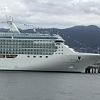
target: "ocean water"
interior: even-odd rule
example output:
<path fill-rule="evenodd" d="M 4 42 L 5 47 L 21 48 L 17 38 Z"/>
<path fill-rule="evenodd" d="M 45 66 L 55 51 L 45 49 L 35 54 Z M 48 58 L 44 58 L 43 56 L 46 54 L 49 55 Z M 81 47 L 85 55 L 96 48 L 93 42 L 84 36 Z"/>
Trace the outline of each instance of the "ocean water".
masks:
<path fill-rule="evenodd" d="M 81 74 L 63 73 L 59 73 L 35 72 L 27 72 L 7 71 L 0 71 L 0 100 L 100 100 L 100 74 Z"/>

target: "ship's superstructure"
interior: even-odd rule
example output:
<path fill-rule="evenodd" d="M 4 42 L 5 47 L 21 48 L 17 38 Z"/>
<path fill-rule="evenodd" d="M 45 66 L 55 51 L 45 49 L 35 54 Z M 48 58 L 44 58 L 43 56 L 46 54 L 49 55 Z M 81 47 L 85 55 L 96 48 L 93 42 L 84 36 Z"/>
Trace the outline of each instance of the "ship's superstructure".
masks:
<path fill-rule="evenodd" d="M 60 48 L 60 44 L 64 42 L 62 38 L 61 37 L 56 35 L 42 34 L 38 33 L 34 34 L 24 33 L 19 34 L 17 33 L 0 33 L 0 54 L 2 58 L 2 55 L 5 55 L 5 57 L 10 57 L 7 55 L 16 55 L 20 54 L 31 55 L 52 55 L 57 53 L 58 48 Z M 63 46 L 62 46 L 58 53 L 61 54 L 63 54 Z"/>
<path fill-rule="evenodd" d="M 76 52 L 71 48 L 68 46 L 64 44 L 64 40 L 58 35 L 54 34 L 45 34 L 36 32 L 34 33 L 20 33 L 16 26 L 12 21 L 8 21 L 8 23 L 10 26 L 10 32 L 0 33 L 0 69 L 3 70 L 25 70 L 44 71 L 67 71 L 82 72 L 86 67 L 99 61 L 100 60 L 100 56 L 99 54 L 95 54 L 83 53 Z"/>

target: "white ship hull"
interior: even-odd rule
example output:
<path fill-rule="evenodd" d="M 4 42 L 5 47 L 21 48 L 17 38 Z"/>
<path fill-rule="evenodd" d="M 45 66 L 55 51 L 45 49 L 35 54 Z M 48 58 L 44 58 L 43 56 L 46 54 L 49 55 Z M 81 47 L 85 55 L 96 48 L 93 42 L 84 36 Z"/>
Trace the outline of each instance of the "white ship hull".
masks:
<path fill-rule="evenodd" d="M 55 55 L 49 56 L 47 59 L 44 54 L 41 59 L 40 56 L 38 56 L 35 58 L 33 58 L 33 55 L 30 55 L 30 57 L 27 57 L 27 55 L 19 55 L 15 58 L 0 58 L 0 70 L 26 70 L 41 71 L 67 71 L 65 72 L 69 71 L 72 72 L 70 71 L 75 72 L 83 72 L 86 67 L 97 62 L 100 58 L 100 55 L 86 54 L 80 53 L 76 54 L 78 53 L 71 55 Z M 82 59 L 78 59 L 78 56 L 82 57 L 80 58 Z"/>
<path fill-rule="evenodd" d="M 26 33 L 21 33 L 13 22 L 13 20 L 11 20 L 7 21 L 7 23 L 10 27 L 10 29 L 8 33 L 0 33 L 0 70 L 24 70 L 43 71 L 62 71 L 83 72 L 88 66 L 100 61 L 100 56 L 99 54 L 81 53 L 76 52 L 71 48 L 67 45 L 64 44 L 64 40 L 59 35 L 47 34 L 43 34 L 36 32 L 34 33 L 36 34 L 30 33 L 32 34 Z"/>

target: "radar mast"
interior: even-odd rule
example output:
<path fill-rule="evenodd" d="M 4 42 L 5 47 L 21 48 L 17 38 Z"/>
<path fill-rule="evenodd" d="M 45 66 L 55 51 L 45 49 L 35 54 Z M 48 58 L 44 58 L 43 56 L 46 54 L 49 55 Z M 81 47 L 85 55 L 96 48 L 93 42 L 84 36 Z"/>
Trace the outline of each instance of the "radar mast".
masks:
<path fill-rule="evenodd" d="M 13 17 L 9 16 L 9 18 L 6 16 L 7 23 L 9 26 L 10 27 L 9 32 L 18 33 L 20 34 L 20 32 L 16 25 L 15 24 L 13 20 Z"/>

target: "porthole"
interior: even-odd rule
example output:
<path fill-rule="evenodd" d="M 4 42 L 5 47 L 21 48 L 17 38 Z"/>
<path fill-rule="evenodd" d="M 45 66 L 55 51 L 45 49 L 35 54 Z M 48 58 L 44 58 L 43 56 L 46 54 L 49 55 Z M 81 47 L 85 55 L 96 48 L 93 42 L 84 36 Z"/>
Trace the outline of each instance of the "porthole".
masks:
<path fill-rule="evenodd" d="M 81 60 L 81 56 L 78 56 L 78 60 Z"/>
<path fill-rule="evenodd" d="M 35 58 L 36 58 L 36 56 L 32 56 Z"/>
<path fill-rule="evenodd" d="M 45 57 L 48 58 L 48 56 Z"/>
<path fill-rule="evenodd" d="M 39 57 L 42 58 L 42 56 Z"/>
<path fill-rule="evenodd" d="M 26 56 L 29 58 L 31 56 Z"/>

